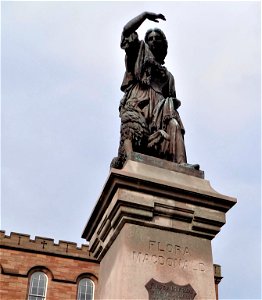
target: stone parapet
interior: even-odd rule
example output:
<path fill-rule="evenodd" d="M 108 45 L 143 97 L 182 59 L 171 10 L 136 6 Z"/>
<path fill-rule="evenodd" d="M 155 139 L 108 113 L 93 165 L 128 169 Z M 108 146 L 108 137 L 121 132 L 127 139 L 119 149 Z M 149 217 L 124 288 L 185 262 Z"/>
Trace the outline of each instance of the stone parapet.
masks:
<path fill-rule="evenodd" d="M 19 233 L 11 232 L 10 235 L 6 235 L 4 231 L 0 231 L 0 248 L 6 248 L 24 251 L 36 252 L 45 254 L 56 255 L 71 257 L 87 259 L 95 259 L 92 255 L 89 250 L 89 246 L 86 244 L 82 244 L 79 248 L 76 243 L 67 241 L 63 241 L 59 240 L 57 244 L 55 243 L 53 239 L 45 237 L 41 237 L 37 236 L 33 239 L 30 238 L 30 235 Z"/>
<path fill-rule="evenodd" d="M 46 299 L 58 300 L 63 299 L 76 299 L 79 279 L 86 276 L 92 280 L 96 286 L 99 272 L 99 264 L 97 260 L 89 258 L 89 255 L 86 251 L 76 250 L 83 253 L 76 256 L 70 251 L 66 252 L 64 248 L 57 252 L 58 244 L 56 248 L 53 244 L 48 250 L 45 243 L 45 248 L 41 250 L 42 242 L 50 243 L 52 239 L 40 238 L 30 242 L 30 236 L 12 233 L 10 237 L 5 235 L 3 231 L 1 233 L 1 245 L 0 254 L 1 258 L 0 267 L 0 300 L 19 299 L 28 299 L 29 282 L 32 274 L 39 271 L 45 273 L 48 278 L 48 283 Z M 17 244 L 20 236 L 20 245 Z"/>

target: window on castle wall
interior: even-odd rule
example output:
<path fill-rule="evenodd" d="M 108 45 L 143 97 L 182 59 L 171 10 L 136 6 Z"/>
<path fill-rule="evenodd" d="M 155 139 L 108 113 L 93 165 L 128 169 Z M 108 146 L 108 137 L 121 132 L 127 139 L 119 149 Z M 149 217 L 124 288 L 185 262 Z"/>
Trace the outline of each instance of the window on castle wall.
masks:
<path fill-rule="evenodd" d="M 84 278 L 80 280 L 78 284 L 78 293 L 77 300 L 93 300 L 94 298 L 94 282 L 88 278 Z"/>
<path fill-rule="evenodd" d="M 31 275 L 30 279 L 30 283 L 28 296 L 28 300 L 44 300 L 46 299 L 47 281 L 47 275 L 43 272 L 35 272 Z"/>

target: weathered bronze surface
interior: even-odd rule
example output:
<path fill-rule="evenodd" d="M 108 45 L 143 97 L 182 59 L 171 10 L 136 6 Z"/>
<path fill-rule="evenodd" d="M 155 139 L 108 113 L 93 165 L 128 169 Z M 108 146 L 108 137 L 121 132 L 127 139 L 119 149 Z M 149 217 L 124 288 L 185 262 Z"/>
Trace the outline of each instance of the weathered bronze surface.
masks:
<path fill-rule="evenodd" d="M 126 69 L 121 87 L 124 95 L 120 103 L 119 109 L 121 121 L 120 142 L 118 157 L 114 158 L 110 167 L 118 168 L 122 168 L 127 156 L 134 151 L 163 159 L 195 168 L 199 168 L 199 165 L 191 165 L 187 164 L 186 152 L 184 142 L 184 136 L 185 130 L 177 110 L 181 103 L 176 96 L 174 78 L 164 65 L 164 60 L 167 53 L 168 43 L 164 33 L 158 28 L 148 30 L 143 41 L 139 39 L 136 31 L 146 19 L 156 22 L 160 20 L 166 20 L 162 14 L 157 14 L 149 12 L 144 12 L 127 23 L 124 27 L 121 39 L 121 48 L 125 50 L 125 63 Z"/>
<path fill-rule="evenodd" d="M 188 300 L 192 300 L 196 297 L 196 293 L 190 284 L 189 284 L 182 286 L 178 285 L 171 281 L 166 283 L 162 283 L 157 281 L 153 279 L 151 279 L 145 286 L 148 292 L 149 296 L 149 300 L 182 300 L 186 299 Z"/>

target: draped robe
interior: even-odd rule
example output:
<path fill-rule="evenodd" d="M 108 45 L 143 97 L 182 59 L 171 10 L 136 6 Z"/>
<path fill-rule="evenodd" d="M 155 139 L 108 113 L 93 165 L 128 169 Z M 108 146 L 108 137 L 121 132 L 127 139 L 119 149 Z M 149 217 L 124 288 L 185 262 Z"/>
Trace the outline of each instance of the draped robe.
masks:
<path fill-rule="evenodd" d="M 177 109 L 180 105 L 180 101 L 176 97 L 174 77 L 164 66 L 157 62 L 149 47 L 144 41 L 140 41 L 136 32 L 132 32 L 131 35 L 126 37 L 122 35 L 121 42 L 121 48 L 125 50 L 126 54 L 125 59 L 125 63 L 126 69 L 121 87 L 121 89 L 125 94 L 120 104 L 120 110 L 128 104 L 133 104 L 134 107 L 138 107 L 145 118 L 151 137 L 151 147 L 157 150 L 157 157 L 178 163 L 187 163 L 184 141 L 184 135 L 185 131 Z M 154 143 L 154 138 L 158 141 Z M 161 139 L 158 138 L 161 134 Z"/>

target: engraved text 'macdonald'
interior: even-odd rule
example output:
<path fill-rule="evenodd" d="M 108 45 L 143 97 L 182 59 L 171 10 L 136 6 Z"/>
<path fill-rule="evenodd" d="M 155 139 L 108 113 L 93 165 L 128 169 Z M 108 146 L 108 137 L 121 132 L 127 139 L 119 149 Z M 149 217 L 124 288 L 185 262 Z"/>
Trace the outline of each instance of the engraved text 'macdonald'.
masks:
<path fill-rule="evenodd" d="M 145 251 L 133 251 L 132 256 L 134 263 L 150 263 L 156 265 L 165 266 L 174 268 L 178 268 L 185 271 L 190 270 L 205 272 L 205 264 L 202 262 L 197 262 L 191 258 L 190 248 L 186 246 L 181 246 L 177 244 L 165 243 L 153 240 L 149 240 L 147 250 Z"/>

